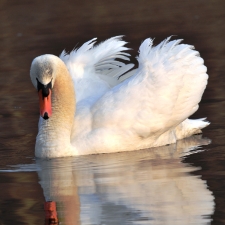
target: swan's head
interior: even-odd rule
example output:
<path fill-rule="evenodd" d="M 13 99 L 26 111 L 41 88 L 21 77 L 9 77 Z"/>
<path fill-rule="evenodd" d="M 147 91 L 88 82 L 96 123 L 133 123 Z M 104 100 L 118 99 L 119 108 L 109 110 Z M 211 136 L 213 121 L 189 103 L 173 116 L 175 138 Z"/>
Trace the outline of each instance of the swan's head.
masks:
<path fill-rule="evenodd" d="M 39 97 L 40 107 L 40 114 L 44 119 L 48 119 L 51 115 L 52 114 L 51 103 L 51 96 L 52 88 L 53 88 L 56 76 L 58 64 L 61 64 L 62 62 L 59 58 L 53 55 L 45 54 L 47 55 L 42 55 L 34 59 L 31 65 L 30 74 L 31 80 L 35 88 L 37 89 Z"/>

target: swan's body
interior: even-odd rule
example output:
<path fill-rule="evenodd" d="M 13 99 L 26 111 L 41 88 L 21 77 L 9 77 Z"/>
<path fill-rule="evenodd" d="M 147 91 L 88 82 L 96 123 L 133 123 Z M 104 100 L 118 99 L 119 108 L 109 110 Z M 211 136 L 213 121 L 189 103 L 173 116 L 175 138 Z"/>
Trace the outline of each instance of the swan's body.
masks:
<path fill-rule="evenodd" d="M 50 93 L 52 103 L 52 114 L 49 119 L 45 120 L 40 117 L 39 126 L 35 150 L 35 156 L 43 158 L 48 158 L 89 154 L 127 151 L 159 146 L 174 143 L 178 140 L 199 132 L 209 124 L 202 119 L 196 120 L 186 119 L 196 111 L 207 83 L 208 76 L 206 72 L 206 68 L 203 64 L 203 59 L 199 57 L 198 52 L 193 50 L 192 46 L 180 44 L 180 40 L 170 41 L 166 40 L 156 47 L 152 47 L 152 39 L 146 39 L 140 47 L 140 54 L 138 58 L 139 68 L 120 77 L 134 66 L 130 64 L 126 65 L 115 59 L 129 60 L 128 54 L 123 52 L 126 48 L 118 36 L 108 40 L 95 47 L 93 40 L 86 43 L 79 49 L 74 51 L 69 55 L 62 53 L 60 58 L 52 55 L 45 55 L 35 58 L 31 67 L 31 79 L 35 87 L 42 85 L 45 89 L 47 84 L 52 86 Z M 51 113 L 47 114 L 42 110 L 41 115 L 46 119 Z"/>

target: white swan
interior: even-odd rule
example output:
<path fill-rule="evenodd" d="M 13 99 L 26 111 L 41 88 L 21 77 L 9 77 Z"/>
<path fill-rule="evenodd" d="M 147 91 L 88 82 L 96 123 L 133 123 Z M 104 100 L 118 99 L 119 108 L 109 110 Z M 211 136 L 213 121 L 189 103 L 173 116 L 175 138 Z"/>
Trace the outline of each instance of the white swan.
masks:
<path fill-rule="evenodd" d="M 129 54 L 124 51 L 129 49 L 123 46 L 127 44 L 118 37 L 113 37 L 94 47 L 95 39 L 91 40 L 69 54 L 63 52 L 59 58 L 52 55 L 43 55 L 36 58 L 32 62 L 30 74 L 33 85 L 38 89 L 40 105 L 40 111 L 39 130 L 36 141 L 35 152 L 36 157 L 48 158 L 127 151 L 159 146 L 174 143 L 179 139 L 187 137 L 200 132 L 208 123 L 202 119 L 194 120 L 186 119 L 196 111 L 207 83 L 208 76 L 202 59 L 197 51 L 193 50 L 193 46 L 180 44 L 181 40 L 169 41 L 170 37 L 153 48 L 151 39 L 146 39 L 140 46 L 138 59 L 139 68 L 127 73 L 133 66 L 133 64 L 125 64 L 117 59 L 128 60 Z"/>

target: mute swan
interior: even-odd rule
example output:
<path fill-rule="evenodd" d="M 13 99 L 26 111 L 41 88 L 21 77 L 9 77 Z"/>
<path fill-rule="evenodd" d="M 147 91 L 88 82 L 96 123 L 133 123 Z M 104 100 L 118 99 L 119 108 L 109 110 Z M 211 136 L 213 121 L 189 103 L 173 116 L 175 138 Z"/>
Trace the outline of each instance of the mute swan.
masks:
<path fill-rule="evenodd" d="M 172 40 L 168 38 L 153 48 L 153 42 L 149 37 L 141 44 L 137 58 L 139 65 L 137 69 L 129 71 L 134 64 L 126 64 L 117 60 L 129 61 L 129 54 L 124 51 L 129 49 L 123 46 L 127 43 L 121 40 L 121 35 L 109 39 L 95 47 L 96 38 L 85 43 L 79 48 L 66 55 L 64 50 L 59 58 L 53 55 L 47 54 L 35 58 L 32 63 L 30 73 L 32 83 L 38 91 L 40 106 L 39 130 L 36 140 L 35 153 L 36 157 L 45 158 L 50 158 L 101 153 L 121 152 L 159 146 L 174 143 L 178 140 L 199 132 L 210 123 L 202 119 L 194 120 L 186 119 L 196 111 L 207 83 L 208 76 L 202 59 L 197 51 L 193 50 L 193 46 L 180 44 L 181 40 Z"/>

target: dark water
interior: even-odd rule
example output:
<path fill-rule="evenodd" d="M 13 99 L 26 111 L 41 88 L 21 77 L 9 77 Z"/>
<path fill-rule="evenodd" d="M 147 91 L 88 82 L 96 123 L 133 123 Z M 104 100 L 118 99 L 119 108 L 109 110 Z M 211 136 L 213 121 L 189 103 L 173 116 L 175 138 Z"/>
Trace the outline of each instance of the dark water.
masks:
<path fill-rule="evenodd" d="M 196 154 L 200 151 L 205 151 L 205 147 L 211 141 L 198 135 L 178 142 L 177 144 L 146 150 L 122 153 L 93 155 L 73 158 L 73 157 L 60 159 L 44 160 L 36 160 L 35 164 L 19 165 L 10 168 L 13 170 L 1 174 L 7 179 L 8 175 L 16 174 L 20 174 L 20 180 L 16 177 L 12 181 L 14 185 L 14 191 L 22 185 L 24 189 L 23 181 L 27 186 L 25 192 L 30 193 L 24 199 L 29 203 L 30 209 L 22 210 L 27 213 L 28 218 L 40 210 L 40 205 L 44 201 L 39 199 L 34 195 L 31 184 L 41 187 L 45 200 L 56 202 L 59 221 L 63 224 L 157 224 L 206 224 L 210 222 L 215 206 L 213 193 L 208 188 L 207 183 L 198 176 L 191 174 L 195 171 L 199 171 L 199 168 L 188 163 L 181 162 L 187 155 Z M 33 175 L 38 174 L 39 180 L 39 184 L 33 180 L 29 181 L 28 173 L 32 178 L 31 171 L 36 171 Z M 24 206 L 21 203 L 16 212 L 18 214 Z M 25 196 L 19 198 L 23 201 Z M 7 180 L 2 184 L 7 185 Z M 204 146 L 203 148 L 197 148 L 202 145 Z M 8 200 L 12 203 L 12 199 Z"/>
<path fill-rule="evenodd" d="M 182 1 L 168 0 L 151 1 L 147 0 L 133 1 L 65 1 L 29 1 L 25 0 L 14 2 L 2 0 L 0 4 L 0 45 L 1 49 L 0 64 L 0 169 L 6 169 L 10 165 L 20 165 L 14 168 L 19 172 L 0 172 L 0 224 L 44 224 L 45 216 L 43 206 L 45 200 L 56 201 L 59 219 L 62 224 L 198 224 L 225 224 L 225 95 L 225 24 L 225 2 L 221 0 L 214 1 L 208 0 Z M 38 55 L 48 53 L 59 55 L 63 49 L 71 50 L 75 46 L 94 37 L 98 37 L 100 41 L 115 35 L 126 34 L 125 39 L 129 42 L 128 46 L 132 48 L 131 54 L 135 56 L 140 43 L 147 37 L 155 37 L 156 44 L 168 36 L 173 35 L 177 38 L 183 38 L 185 43 L 194 45 L 204 59 L 210 78 L 199 109 L 193 118 L 206 117 L 212 124 L 204 130 L 203 135 L 207 139 L 198 138 L 182 141 L 179 145 L 122 154 L 117 154 L 81 157 L 74 159 L 69 159 L 45 161 L 34 161 L 34 146 L 37 130 L 38 112 L 37 95 L 31 84 L 29 77 L 29 70 L 32 59 Z M 201 151 L 196 150 L 196 146 L 202 144 Z M 210 145 L 208 138 L 212 141 Z"/>

